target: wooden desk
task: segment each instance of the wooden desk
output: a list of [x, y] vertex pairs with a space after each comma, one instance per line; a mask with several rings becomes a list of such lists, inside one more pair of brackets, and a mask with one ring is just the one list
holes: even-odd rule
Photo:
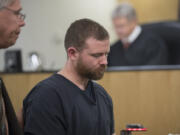
[[[115, 123], [115, 127], [117, 135], [120, 135], [120, 130], [125, 128], [126, 124], [131, 123], [140, 123], [144, 125], [148, 129], [148, 133], [133, 133], [133, 135], [146, 135], [166, 135], [171, 132], [180, 133], [180, 70], [161, 70], [153, 71], [140, 71], [106, 72], [104, 78], [98, 82], [104, 86], [104, 87], [112, 97], [114, 104]], [[34, 85], [41, 80], [51, 75], [53, 73], [21, 73], [17, 74], [3, 74], [2, 76], [4, 80], [16, 111], [22, 106], [22, 101], [25, 96]]]

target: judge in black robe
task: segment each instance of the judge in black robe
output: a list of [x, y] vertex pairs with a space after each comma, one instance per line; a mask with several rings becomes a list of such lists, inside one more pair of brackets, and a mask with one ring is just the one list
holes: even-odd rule
[[163, 40], [158, 37], [154, 34], [147, 31], [142, 30], [142, 31], [135, 41], [130, 44], [128, 48], [124, 48], [123, 44], [121, 40], [119, 40], [111, 46], [110, 55], [109, 53], [108, 60], [108, 66], [126, 66], [145, 65], [164, 65], [168, 64], [168, 54], [167, 50], [166, 45]]
[[166, 65], [168, 62], [168, 55], [166, 47], [166, 45], [163, 40], [154, 34], [144, 30], [138, 24], [138, 20], [136, 14], [136, 12], [132, 5], [131, 5], [127, 3], [122, 3], [113, 11], [112, 15], [112, 19], [115, 30], [119, 39], [116, 43], [111, 46], [110, 55], [109, 53], [108, 60], [108, 66], [123, 66], [144, 65]]

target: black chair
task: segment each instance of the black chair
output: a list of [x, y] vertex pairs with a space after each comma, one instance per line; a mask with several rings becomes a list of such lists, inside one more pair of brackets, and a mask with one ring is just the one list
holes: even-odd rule
[[159, 36], [164, 40], [167, 46], [169, 53], [169, 63], [167, 64], [174, 65], [180, 64], [180, 22], [172, 21], [167, 21], [165, 22], [159, 22], [144, 24], [142, 24], [142, 28], [145, 30], [150, 31]]

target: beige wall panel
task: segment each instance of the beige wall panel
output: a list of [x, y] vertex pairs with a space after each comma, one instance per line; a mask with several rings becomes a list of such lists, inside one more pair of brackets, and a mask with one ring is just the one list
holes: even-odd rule
[[178, 124], [180, 120], [179, 113], [180, 115], [180, 97], [179, 99], [180, 91], [180, 85], [179, 81], [180, 77], [180, 71], [139, 71], [134, 72], [110, 72], [106, 73], [104, 77], [100, 82], [107, 90], [111, 95], [113, 99], [114, 103], [114, 109], [116, 125], [116, 131], [119, 135], [119, 130], [125, 128], [126, 124], [131, 123], [141, 123], [148, 129], [148, 133], [137, 133], [137, 135], [145, 134], [150, 135], [156, 134], [157, 135], [166, 135], [171, 132], [176, 132], [180, 133], [180, 125]]
[[[180, 133], [180, 116], [179, 118], [180, 110], [180, 70], [168, 70], [166, 71], [140, 71], [118, 72], [106, 72], [104, 78], [98, 82], [104, 86], [104, 87], [112, 97], [114, 104], [115, 123], [115, 127], [117, 135], [119, 135], [120, 130], [125, 128], [126, 124], [131, 123], [141, 123], [148, 129], [148, 133], [132, 133], [135, 135], [166, 135], [171, 132], [172, 133]], [[6, 84], [9, 94], [11, 98], [16, 111], [22, 106], [22, 102], [24, 98], [29, 91], [36, 83], [45, 78], [51, 75], [53, 73], [45, 73], [33, 74], [27, 73], [29, 74], [3, 74], [2, 76]]]
[[22, 106], [22, 102], [24, 98], [27, 94], [33, 87], [36, 84], [40, 81], [47, 77], [51, 75], [50, 73], [36, 74], [38, 73], [30, 74], [32, 73], [29, 73], [25, 74], [10, 74], [2, 75], [4, 81], [10, 97], [12, 101], [14, 107], [16, 111], [20, 111], [19, 110]]
[[170, 20], [177, 20], [178, 14], [178, 0], [119, 0], [117, 1], [122, 2], [126, 1], [130, 3], [136, 8], [139, 19], [139, 22], [142, 23], [157, 21]]

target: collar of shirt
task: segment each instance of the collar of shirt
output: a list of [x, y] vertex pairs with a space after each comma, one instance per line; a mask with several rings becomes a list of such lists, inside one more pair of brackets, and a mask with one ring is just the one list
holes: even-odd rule
[[135, 41], [140, 34], [142, 30], [142, 29], [139, 25], [137, 26], [136, 26], [134, 30], [132, 32], [125, 40], [126, 42], [131, 43]]

